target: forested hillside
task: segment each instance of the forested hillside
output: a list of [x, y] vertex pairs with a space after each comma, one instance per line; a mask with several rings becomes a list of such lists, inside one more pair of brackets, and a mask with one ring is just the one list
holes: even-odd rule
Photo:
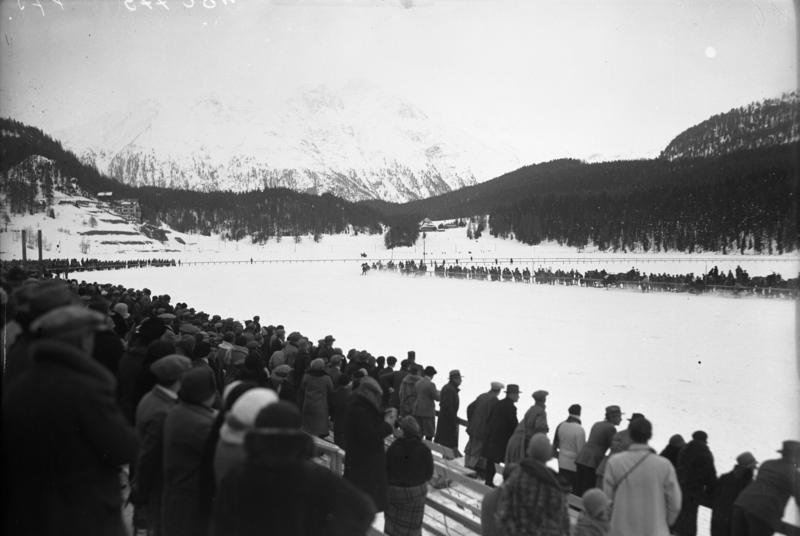
[[263, 241], [270, 237], [307, 234], [338, 233], [348, 231], [376, 233], [382, 231], [379, 214], [370, 208], [345, 201], [328, 194], [318, 196], [298, 193], [285, 188], [269, 189], [244, 193], [220, 192], [207, 193], [151, 187], [136, 188], [123, 185], [102, 175], [94, 168], [84, 165], [70, 152], [40, 130], [9, 119], [0, 119], [0, 171], [2, 175], [0, 193], [5, 193], [11, 213], [34, 212], [47, 206], [47, 191], [53, 184], [94, 195], [100, 192], [112, 192], [115, 198], [135, 198], [139, 200], [144, 222], [156, 225], [162, 222], [179, 231], [207, 234], [216, 233], [238, 238], [250, 235], [254, 241]]
[[800, 141], [800, 94], [793, 92], [777, 98], [756, 102], [716, 115], [684, 131], [671, 141], [661, 154], [661, 158], [672, 160], [683, 158], [712, 157], [719, 156], [733, 152], [787, 144]]

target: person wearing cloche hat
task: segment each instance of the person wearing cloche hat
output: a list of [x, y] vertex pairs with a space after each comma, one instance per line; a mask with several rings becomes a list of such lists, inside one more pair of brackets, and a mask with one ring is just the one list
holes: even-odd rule
[[800, 440], [786, 440], [779, 451], [781, 458], [764, 461], [760, 466], [754, 481], [741, 492], [735, 501], [732, 517], [733, 534], [771, 534], [778, 530], [789, 498], [793, 497], [795, 504], [800, 506], [800, 450]]
[[440, 393], [440, 401], [439, 414], [434, 441], [439, 444], [453, 449], [456, 456], [461, 456], [458, 451], [459, 425], [457, 413], [459, 408], [460, 401], [459, 396], [459, 387], [462, 382], [462, 376], [459, 370], [450, 370], [448, 383], [443, 386]]
[[170, 354], [156, 360], [149, 367], [156, 378], [156, 385], [141, 398], [136, 410], [136, 429], [142, 445], [135, 467], [133, 489], [131, 500], [137, 512], [141, 509], [147, 512], [146, 516], [134, 515], [134, 519], [137, 524], [143, 520], [146, 525], [142, 527], [158, 534], [161, 530], [161, 500], [163, 492], [163, 469], [162, 462], [163, 426], [167, 413], [177, 402], [177, 392], [180, 388], [182, 375], [191, 368], [191, 361], [188, 357], [176, 354]]
[[734, 502], [738, 496], [752, 481], [757, 466], [757, 462], [753, 454], [748, 451], [737, 456], [735, 465], [731, 471], [722, 475], [718, 478], [714, 487], [712, 499], [710, 505], [712, 510], [711, 523], [711, 536], [730, 536], [732, 532], [732, 519]]
[[234, 467], [245, 460], [244, 442], [246, 433], [253, 428], [256, 417], [261, 410], [271, 404], [278, 402], [279, 398], [275, 390], [262, 388], [254, 388], [248, 390], [239, 397], [225, 416], [225, 421], [220, 430], [214, 458], [214, 474], [217, 487], [226, 474]]
[[261, 534], [287, 534], [305, 536], [320, 534], [365, 534], [374, 520], [375, 509], [368, 498], [353, 485], [313, 461], [315, 450], [313, 439], [300, 430], [302, 417], [295, 404], [281, 401], [264, 407], [256, 417], [255, 424], [245, 437], [246, 460], [232, 469], [220, 484], [214, 505], [209, 535], [214, 536]]
[[604, 536], [608, 533], [610, 522], [610, 511], [611, 501], [602, 489], [592, 488], [584, 493], [582, 497], [582, 502], [583, 510], [579, 516], [571, 536]]
[[201, 500], [202, 492], [200, 482], [207, 470], [204, 466], [205, 444], [209, 437], [216, 414], [211, 405], [216, 395], [216, 387], [211, 369], [207, 367], [195, 367], [184, 373], [181, 386], [178, 392], [179, 402], [168, 412], [164, 425], [163, 460], [164, 464], [163, 527], [165, 534], [198, 534], [205, 530], [207, 512], [198, 512], [197, 506]]
[[420, 424], [422, 437], [427, 440], [432, 440], [435, 433], [435, 402], [440, 400], [440, 393], [433, 381], [433, 377], [437, 374], [437, 370], [432, 366], [425, 366], [423, 377], [415, 384], [416, 398], [412, 414]]
[[518, 463], [525, 457], [526, 449], [531, 437], [537, 433], [541, 433], [546, 435], [549, 431], [546, 409], [546, 398], [549, 393], [544, 390], [537, 390], [531, 395], [534, 400], [534, 405], [527, 410], [522, 420], [520, 421], [508, 443], [505, 458], [505, 463]]
[[303, 420], [302, 430], [313, 436], [324, 437], [330, 433], [329, 419], [330, 411], [329, 401], [334, 389], [332, 378], [325, 372], [325, 361], [321, 358], [316, 358], [311, 361], [308, 369], [303, 376], [299, 386], [298, 401]]
[[697, 532], [697, 514], [700, 504], [708, 504], [716, 482], [717, 474], [713, 456], [707, 443], [709, 437], [705, 431], [699, 430], [692, 433], [692, 439], [679, 453], [676, 471], [683, 498], [680, 515], [672, 528], [675, 533], [684, 536], [695, 536]]

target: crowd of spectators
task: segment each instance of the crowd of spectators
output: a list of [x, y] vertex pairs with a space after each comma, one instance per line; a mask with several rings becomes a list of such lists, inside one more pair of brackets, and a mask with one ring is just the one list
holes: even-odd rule
[[[124, 534], [120, 482], [129, 479], [134, 528], [162, 535], [365, 534], [378, 511], [384, 513], [386, 535], [420, 534], [434, 463], [428, 439], [459, 455], [460, 370], [449, 370], [446, 385], [436, 387], [437, 368], [419, 363], [413, 349], [401, 360], [356, 349], [342, 351], [331, 334], [315, 340], [279, 325], [263, 325], [259, 316], [242, 322], [197, 310], [151, 290], [73, 280], [35, 279], [16, 267], [3, 272], [3, 456], [4, 528], [6, 534]], [[766, 461], [754, 479], [755, 460], [748, 452], [738, 456], [735, 470], [718, 478], [705, 433], [697, 430], [686, 445], [676, 436], [660, 457], [647, 445], [653, 427], [643, 415], [632, 413], [627, 430], [617, 430], [623, 411], [612, 405], [585, 438], [579, 404], [570, 405], [568, 417], [551, 432], [548, 422], [545, 389], [532, 392], [533, 404], [518, 421], [519, 385], [494, 383], [466, 408], [468, 437], [464, 462], [490, 489], [483, 503], [484, 534], [662, 534], [695, 535], [698, 505], [713, 505], [718, 534], [759, 535], [777, 527], [788, 497], [800, 498], [800, 441], [784, 441], [781, 459]], [[345, 451], [342, 477], [315, 463], [315, 437], [333, 441]], [[567, 514], [569, 492], [583, 497], [583, 514], [572, 529]], [[545, 465], [556, 456], [559, 472]], [[504, 477], [498, 482], [496, 464], [502, 464]]]
[[[457, 262], [450, 264], [433, 262], [433, 274], [438, 277], [494, 281], [568, 285], [601, 288], [632, 288], [647, 292], [654, 291], [699, 293], [708, 292], [730, 292], [738, 294], [750, 294], [768, 297], [797, 297], [800, 292], [800, 278], [783, 279], [781, 275], [775, 273], [765, 276], [751, 276], [740, 267], [726, 273], [715, 266], [705, 274], [697, 275], [693, 273], [675, 275], [663, 273], [643, 273], [636, 269], [615, 273], [594, 269], [583, 272], [574, 269], [568, 270], [539, 267], [533, 272], [527, 268], [474, 265], [462, 265]], [[423, 275], [428, 273], [428, 266], [423, 262], [417, 263], [412, 260], [407, 262], [362, 264], [362, 270], [365, 274], [369, 269], [386, 270], [395, 270], [406, 275]]]

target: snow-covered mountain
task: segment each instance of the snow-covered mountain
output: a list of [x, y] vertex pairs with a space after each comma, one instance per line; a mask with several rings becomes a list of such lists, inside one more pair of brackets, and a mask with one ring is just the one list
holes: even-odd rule
[[55, 133], [67, 148], [112, 177], [129, 184], [167, 186], [187, 189], [244, 191], [266, 187], [285, 187], [309, 193], [329, 192], [349, 200], [380, 199], [399, 202], [429, 197], [490, 179], [520, 165], [512, 151], [492, 145], [465, 131], [447, 126], [410, 103], [361, 81], [334, 91], [324, 86], [307, 87], [284, 99], [266, 99], [262, 102], [231, 102], [215, 96], [193, 101], [140, 101], [124, 112], [107, 114], [92, 122]]

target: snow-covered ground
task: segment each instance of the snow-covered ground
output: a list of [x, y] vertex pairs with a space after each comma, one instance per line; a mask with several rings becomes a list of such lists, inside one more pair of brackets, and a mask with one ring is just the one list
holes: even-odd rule
[[797, 437], [800, 426], [798, 370], [795, 355], [795, 302], [786, 300], [745, 299], [548, 286], [417, 277], [374, 271], [363, 277], [354, 263], [219, 265], [98, 272], [80, 276], [138, 287], [147, 287], [209, 312], [244, 319], [260, 314], [263, 323], [284, 323], [289, 331], [298, 330], [315, 340], [332, 333], [342, 349], [367, 349], [375, 355], [394, 355], [402, 359], [408, 349], [416, 349], [419, 362], [435, 365], [440, 373], [436, 379], [441, 386], [449, 369], [460, 368], [465, 377], [461, 392], [462, 409], [494, 380], [520, 384], [525, 394], [519, 405], [521, 414], [531, 402], [529, 396], [535, 389], [548, 389], [551, 424], [566, 416], [566, 407], [575, 402], [582, 403], [587, 426], [602, 417], [605, 405], [618, 403], [626, 413], [642, 412], [655, 422], [654, 446], [661, 448], [674, 432], [688, 437], [695, 429], [706, 429], [721, 468], [726, 468], [740, 451], [750, 449], [761, 459], [769, 458], [783, 439]]

